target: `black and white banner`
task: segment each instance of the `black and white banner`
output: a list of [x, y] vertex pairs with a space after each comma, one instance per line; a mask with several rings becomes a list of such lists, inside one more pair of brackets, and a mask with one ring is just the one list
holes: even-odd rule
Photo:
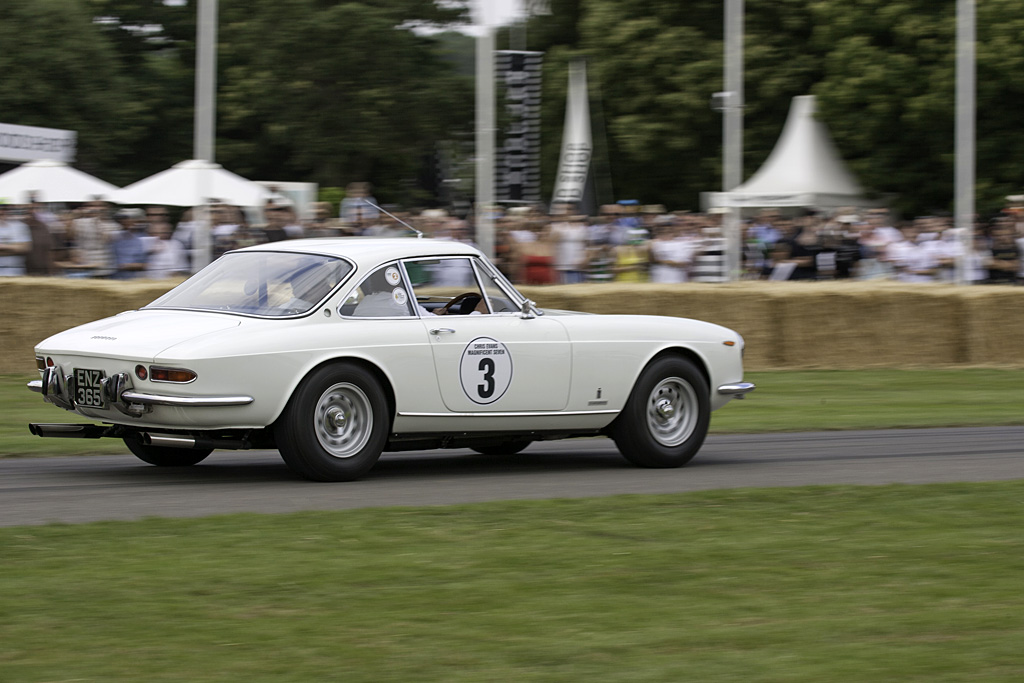
[[77, 136], [75, 131], [0, 123], [0, 161], [21, 162], [43, 159], [52, 159], [71, 164], [75, 159]]
[[495, 181], [496, 197], [499, 201], [536, 202], [540, 200], [540, 113], [542, 52], [498, 51], [496, 55], [496, 72], [505, 89], [505, 110], [507, 123], [503, 133], [501, 147], [497, 150], [496, 177]]
[[566, 112], [562, 145], [555, 186], [552, 199], [553, 203], [578, 203], [582, 201], [590, 168], [593, 149], [590, 120], [589, 102], [585, 64], [581, 59], [570, 64]]

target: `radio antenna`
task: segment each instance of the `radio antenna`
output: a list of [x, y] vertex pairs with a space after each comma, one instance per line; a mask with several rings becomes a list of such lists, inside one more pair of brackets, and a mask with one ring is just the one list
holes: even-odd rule
[[380, 207], [369, 201], [364, 199], [363, 202], [368, 205], [387, 215], [404, 226], [408, 228], [416, 234], [418, 238], [423, 238], [424, 234], [423, 232], [417, 229], [388, 211]]

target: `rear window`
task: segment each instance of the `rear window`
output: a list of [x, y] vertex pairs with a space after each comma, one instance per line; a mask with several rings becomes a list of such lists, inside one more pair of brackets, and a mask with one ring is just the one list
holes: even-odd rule
[[151, 303], [144, 308], [163, 308], [209, 310], [261, 316], [282, 317], [306, 313], [326, 298], [352, 270], [351, 264], [339, 258], [321, 255], [262, 251], [227, 253], [188, 280]]

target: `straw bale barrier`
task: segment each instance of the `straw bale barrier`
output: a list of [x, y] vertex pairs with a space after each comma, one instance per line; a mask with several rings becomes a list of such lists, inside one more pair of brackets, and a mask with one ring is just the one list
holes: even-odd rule
[[[835, 369], [972, 366], [1024, 367], [1024, 288], [1003, 286], [906, 285], [886, 282], [838, 282], [802, 283], [742, 282], [723, 284], [687, 284], [679, 285], [623, 284], [523, 287], [521, 291], [544, 307], [600, 313], [658, 314], [693, 318], [718, 323], [737, 330], [747, 340], [746, 367], [751, 370], [813, 368]], [[47, 278], [0, 278], [0, 334], [5, 352], [0, 359], [0, 372], [25, 374], [34, 372], [33, 345], [50, 335], [73, 326], [147, 304], [172, 286], [165, 281], [122, 282]]]

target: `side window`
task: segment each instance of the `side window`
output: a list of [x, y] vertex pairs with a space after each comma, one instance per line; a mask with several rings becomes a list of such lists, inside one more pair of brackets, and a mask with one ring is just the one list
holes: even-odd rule
[[405, 264], [414, 288], [417, 306], [435, 314], [481, 314], [489, 312], [478, 282], [475, 269], [471, 259], [461, 257], [410, 261]]
[[479, 277], [479, 281], [483, 283], [483, 287], [492, 313], [517, 312], [519, 308], [503, 289], [498, 284], [496, 278], [492, 277], [486, 269], [478, 262], [473, 262]]
[[376, 318], [409, 317], [414, 316], [411, 298], [408, 293], [398, 263], [393, 263], [382, 267], [367, 276], [346, 298], [339, 307], [339, 312], [342, 316]]

